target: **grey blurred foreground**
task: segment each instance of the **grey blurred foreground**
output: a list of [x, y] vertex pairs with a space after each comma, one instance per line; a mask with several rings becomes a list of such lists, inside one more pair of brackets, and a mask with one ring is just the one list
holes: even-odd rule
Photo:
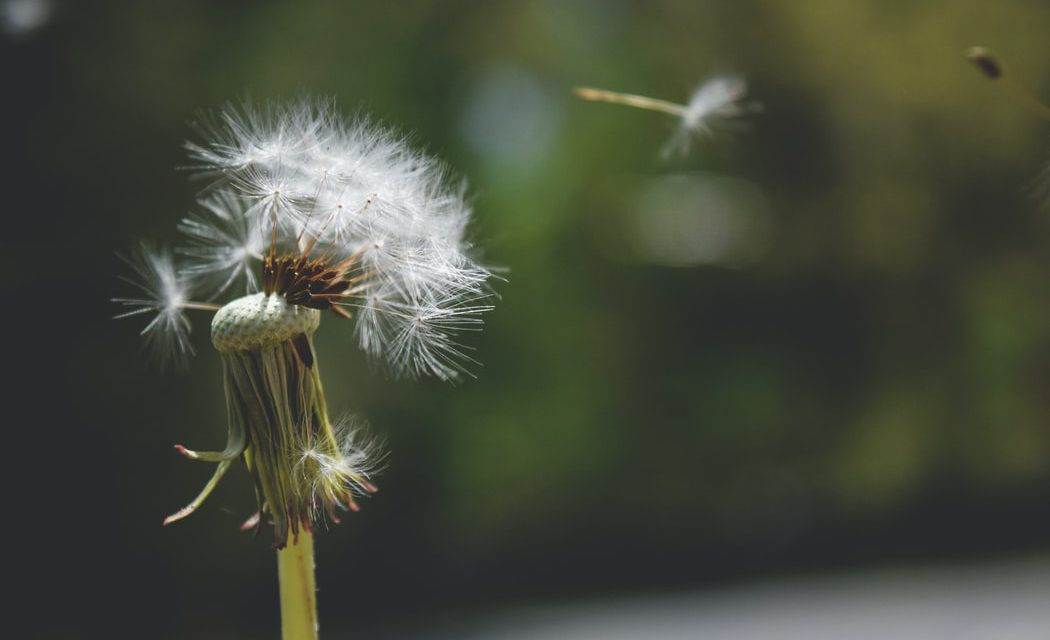
[[447, 624], [382, 636], [390, 638], [462, 638], [496, 640], [691, 640], [796, 639], [905, 640], [1012, 640], [1050, 638], [1050, 557], [1030, 560], [934, 569], [882, 570], [837, 577], [785, 580], [723, 590], [595, 601], [584, 604], [519, 609], [478, 619], [472, 624]]

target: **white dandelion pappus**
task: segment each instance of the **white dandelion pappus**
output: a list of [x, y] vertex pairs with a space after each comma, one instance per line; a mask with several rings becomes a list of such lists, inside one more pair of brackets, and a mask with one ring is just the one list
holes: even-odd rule
[[258, 290], [258, 280], [255, 273], [257, 263], [262, 260], [269, 241], [267, 236], [263, 217], [245, 215], [249, 205], [246, 199], [234, 192], [224, 190], [204, 196], [199, 201], [200, 211], [182, 220], [177, 228], [188, 238], [188, 244], [179, 250], [187, 259], [186, 274], [192, 278], [201, 280], [214, 279], [212, 286], [215, 290], [215, 295], [220, 295], [238, 281], [243, 280], [245, 293], [250, 293]]
[[[311, 502], [316, 505], [333, 505], [339, 502], [334, 492], [342, 488], [349, 497], [347, 506], [352, 512], [360, 509], [354, 497], [366, 497], [378, 490], [370, 479], [381, 471], [386, 456], [382, 442], [371, 435], [367, 421], [357, 416], [347, 415], [332, 424], [332, 430], [339, 447], [335, 455], [307, 439], [301, 444], [297, 470], [311, 489]], [[333, 523], [340, 524], [340, 519], [332, 509], [323, 514]]]
[[[303, 101], [290, 105], [269, 103], [262, 107], [227, 108], [200, 127], [211, 140], [187, 144], [195, 172], [212, 181], [199, 200], [199, 209], [178, 225], [188, 242], [180, 249], [179, 282], [191, 282], [209, 299], [228, 293], [240, 281], [248, 293], [259, 290], [258, 269], [270, 251], [275, 255], [296, 251], [324, 257], [329, 265], [348, 260], [356, 282], [339, 296], [329, 296], [324, 304], [358, 316], [356, 333], [360, 348], [373, 355], [384, 354], [392, 372], [411, 376], [433, 374], [444, 379], [455, 378], [471, 358], [451, 348], [453, 326], [434, 310], [435, 301], [453, 305], [459, 300], [486, 298], [491, 272], [472, 257], [465, 233], [471, 214], [460, 184], [450, 187], [445, 166], [411, 149], [402, 137], [363, 118], [348, 122], [337, 118], [330, 103]], [[164, 322], [150, 328], [159, 335], [178, 329], [173, 346], [189, 345], [183, 338], [188, 321]], [[433, 325], [411, 334], [433, 339], [398, 340], [396, 350], [390, 340], [433, 319]], [[474, 317], [492, 308], [488, 305], [466, 304], [455, 315]], [[177, 306], [168, 305], [168, 319], [174, 318]], [[433, 368], [420, 367], [422, 362], [445, 363]]]
[[152, 356], [162, 368], [171, 362], [177, 367], [183, 366], [194, 351], [189, 339], [191, 325], [184, 312], [188, 305], [189, 277], [177, 270], [172, 253], [165, 248], [156, 249], [144, 243], [131, 258], [122, 258], [133, 270], [138, 278], [122, 278], [137, 288], [144, 297], [132, 298], [116, 298], [112, 300], [130, 309], [114, 317], [123, 318], [140, 315], [153, 314], [152, 320], [140, 331]]
[[726, 75], [712, 77], [695, 89], [681, 114], [681, 120], [679, 128], [661, 152], [665, 157], [687, 153], [694, 136], [711, 136], [731, 122], [757, 108], [756, 104], [742, 102], [747, 94], [747, 85], [745, 79], [739, 76]]

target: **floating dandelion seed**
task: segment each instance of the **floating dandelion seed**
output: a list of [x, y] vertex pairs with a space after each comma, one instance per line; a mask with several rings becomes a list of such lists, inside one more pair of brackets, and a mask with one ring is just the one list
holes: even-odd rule
[[[474, 360], [456, 337], [459, 332], [480, 329], [482, 314], [490, 310], [489, 270], [473, 259], [465, 234], [471, 212], [461, 187], [450, 187], [447, 172], [441, 164], [411, 149], [401, 137], [362, 118], [348, 123], [337, 116], [330, 103], [303, 102], [223, 110], [204, 124], [206, 142], [188, 144], [196, 172], [212, 180], [199, 200], [200, 210], [178, 225], [188, 241], [176, 254], [144, 248], [131, 262], [142, 297], [116, 300], [130, 309], [118, 317], [153, 314], [143, 333], [159, 357], [184, 359], [192, 354], [186, 309], [216, 311], [211, 323], [212, 342], [222, 359], [228, 418], [227, 442], [224, 450], [207, 452], [175, 447], [188, 458], [217, 464], [214, 474], [195, 500], [163, 521], [168, 525], [196, 511], [234, 462], [242, 459], [253, 477], [259, 511], [243, 527], [255, 529], [270, 521], [279, 553], [285, 626], [299, 624], [306, 638], [316, 632], [312, 600], [303, 604], [298, 593], [313, 593], [311, 530], [321, 518], [339, 523], [339, 510], [358, 510], [357, 498], [377, 491], [372, 479], [381, 456], [359, 420], [330, 421], [312, 339], [324, 313], [356, 321], [355, 339], [364, 351], [385, 361], [394, 372], [410, 376], [431, 375], [448, 381], [459, 377]], [[248, 293], [223, 305], [190, 301], [191, 291], [211, 301], [238, 288]], [[304, 589], [285, 588], [294, 575], [306, 575]], [[286, 612], [286, 594], [294, 609]]]
[[978, 46], [970, 48], [964, 56], [989, 79], [997, 82], [1020, 105], [1042, 119], [1050, 120], [1050, 107], [1044, 104], [1020, 83], [1015, 80], [1003, 61], [987, 48]]
[[757, 110], [760, 106], [755, 102], [745, 102], [748, 87], [743, 77], [731, 75], [713, 76], [696, 88], [685, 105], [644, 96], [616, 92], [588, 87], [577, 87], [574, 91], [577, 96], [585, 100], [606, 102], [666, 113], [679, 119], [679, 128], [662, 150], [662, 155], [666, 158], [674, 155], [687, 153], [694, 137], [707, 137], [735, 122], [742, 116]]
[[[1050, 106], [1046, 105], [1021, 83], [1015, 80], [1005, 63], [985, 47], [975, 46], [966, 51], [965, 56], [981, 73], [1001, 87], [1017, 104], [1039, 118], [1050, 122]], [[1046, 204], [1050, 204], [1050, 164], [1046, 164], [1036, 180], [1035, 194], [1038, 199]]]

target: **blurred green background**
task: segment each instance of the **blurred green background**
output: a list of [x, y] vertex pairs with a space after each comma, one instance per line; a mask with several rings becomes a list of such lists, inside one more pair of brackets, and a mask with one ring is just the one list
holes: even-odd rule
[[[1050, 98], [1050, 4], [1029, 1], [831, 2], [522, 1], [514, 2], [224, 2], [53, 2], [38, 28], [4, 31], [6, 170], [0, 279], [8, 318], [7, 526], [22, 542], [8, 548], [32, 637], [276, 638], [276, 573], [267, 535], [253, 541], [236, 527], [255, 508], [247, 473], [232, 473], [199, 513], [169, 529], [160, 520], [195, 495], [211, 470], [178, 457], [171, 444], [216, 448], [226, 432], [219, 362], [208, 342], [207, 317], [194, 317], [198, 356], [184, 375], [158, 373], [141, 353], [135, 321], [112, 322], [123, 268], [116, 256], [143, 238], [171, 242], [199, 187], [178, 171], [196, 112], [245, 98], [332, 96], [347, 115], [363, 110], [401, 129], [468, 179], [476, 213], [474, 233], [487, 263], [507, 267], [496, 309], [472, 344], [483, 364], [464, 384], [395, 381], [374, 372], [335, 321], [318, 333], [318, 353], [333, 411], [361, 412], [387, 440], [391, 455], [378, 497], [318, 539], [321, 619], [326, 630], [382, 629], [521, 603], [730, 584], [763, 576], [908, 562], [924, 563], [1050, 550], [1050, 220], [1035, 191], [1047, 153], [1047, 127], [978, 75], [961, 57], [970, 44], [988, 44], [1039, 95]], [[741, 72], [763, 108], [742, 132], [697, 142], [688, 156], [665, 161], [658, 154], [676, 124], [661, 114], [576, 100], [570, 89], [583, 84], [683, 101], [700, 81], [714, 72]]]

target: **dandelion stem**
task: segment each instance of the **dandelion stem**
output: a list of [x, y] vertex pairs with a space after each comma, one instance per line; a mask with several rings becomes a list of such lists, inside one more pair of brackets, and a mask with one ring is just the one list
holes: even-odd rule
[[586, 100], [626, 105], [642, 109], [662, 112], [678, 117], [683, 117], [686, 111], [686, 106], [663, 100], [638, 95], [622, 93], [589, 87], [575, 87], [574, 92], [577, 97]]
[[318, 640], [315, 569], [312, 533], [303, 529], [297, 535], [290, 538], [286, 547], [277, 552], [280, 589], [280, 602], [282, 626], [282, 640]]

